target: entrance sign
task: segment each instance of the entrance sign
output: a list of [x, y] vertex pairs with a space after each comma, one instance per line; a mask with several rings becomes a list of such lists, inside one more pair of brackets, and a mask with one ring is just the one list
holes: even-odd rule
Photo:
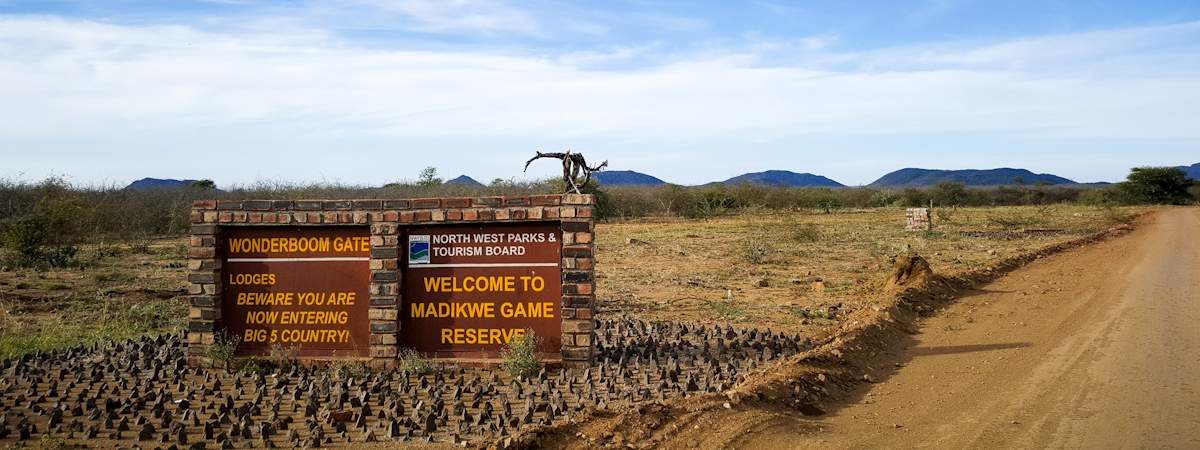
[[302, 360], [358, 360], [377, 368], [397, 368], [402, 352], [413, 350], [430, 357], [496, 361], [505, 345], [531, 329], [540, 340], [540, 357], [548, 363], [574, 367], [589, 366], [595, 356], [595, 197], [587, 194], [391, 199], [269, 200], [195, 200], [190, 215], [191, 233], [188, 245], [188, 364], [198, 367], [226, 367], [234, 362], [216, 347], [222, 335], [240, 340], [234, 357], [267, 356], [279, 347]]
[[557, 223], [523, 223], [515, 224], [442, 225], [406, 229], [408, 249], [404, 274], [403, 306], [401, 310], [401, 345], [423, 353], [464, 358], [495, 357], [504, 346], [530, 329], [541, 339], [542, 353], [557, 353], [561, 346], [561, 231]]
[[223, 234], [220, 245], [224, 269], [221, 302], [225, 318], [225, 333], [240, 341], [236, 352], [240, 355], [266, 354], [273, 347], [292, 348], [300, 356], [368, 356], [370, 333], [368, 324], [370, 247], [368, 230], [363, 227], [336, 227], [322, 228], [272, 227], [233, 229]]

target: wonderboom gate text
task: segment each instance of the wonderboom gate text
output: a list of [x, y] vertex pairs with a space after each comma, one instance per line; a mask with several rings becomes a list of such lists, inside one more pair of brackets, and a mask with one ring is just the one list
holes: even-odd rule
[[208, 350], [221, 334], [238, 340], [238, 356], [265, 355], [280, 347], [305, 359], [369, 359], [374, 366], [393, 366], [401, 348], [410, 348], [430, 356], [469, 359], [494, 359], [505, 344], [531, 329], [540, 338], [543, 357], [570, 365], [586, 365], [592, 360], [594, 311], [594, 199], [589, 195], [569, 194], [520, 197], [268, 201], [196, 201], [191, 212], [192, 234], [189, 246], [189, 362], [196, 365], [219, 365]]

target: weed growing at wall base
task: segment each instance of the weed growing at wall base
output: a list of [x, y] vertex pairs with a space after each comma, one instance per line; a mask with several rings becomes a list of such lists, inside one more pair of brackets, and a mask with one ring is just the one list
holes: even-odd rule
[[542, 362], [537, 352], [541, 339], [534, 334], [533, 330], [529, 329], [518, 338], [513, 339], [501, 352], [502, 363], [501, 367], [513, 377], [528, 377], [537, 373], [542, 368]]

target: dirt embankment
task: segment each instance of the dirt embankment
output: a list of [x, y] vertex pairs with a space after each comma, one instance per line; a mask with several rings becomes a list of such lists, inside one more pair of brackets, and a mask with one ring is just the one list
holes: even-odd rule
[[[1194, 326], [1200, 319], [1200, 245], [1200, 208], [1167, 208], [1126, 236], [1037, 260], [997, 280], [969, 291], [932, 317], [921, 319], [919, 334], [908, 336], [873, 362], [880, 382], [862, 385], [822, 418], [773, 416], [743, 433], [730, 447], [764, 449], [787, 448], [1200, 448], [1200, 362], [1194, 350], [1200, 346], [1200, 330]], [[819, 432], [803, 432], [803, 427], [820, 428]]]
[[[812, 349], [762, 369], [729, 391], [646, 405], [622, 412], [594, 412], [569, 423], [527, 431], [516, 438], [516, 446], [556, 448], [623, 447], [690, 448], [720, 448], [738, 444], [745, 432], [769, 427], [779, 415], [822, 415], [832, 401], [844, 402], [860, 391], [863, 384], [874, 382], [889, 371], [876, 366], [902, 342], [915, 332], [916, 318], [936, 311], [952, 303], [957, 296], [1040, 258], [1128, 233], [1135, 227], [1129, 223], [1090, 235], [1004, 259], [993, 265], [949, 278], [935, 275], [922, 258], [905, 256], [899, 257], [877, 307], [854, 311], [843, 320], [844, 325], [822, 340]], [[789, 427], [813, 427], [820, 425], [792, 421]], [[1150, 219], [1143, 215], [1136, 222], [1144, 222]]]

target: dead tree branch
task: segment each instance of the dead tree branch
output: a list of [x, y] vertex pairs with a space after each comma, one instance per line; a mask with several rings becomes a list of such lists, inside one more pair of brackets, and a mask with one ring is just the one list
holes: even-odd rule
[[590, 182], [593, 172], [597, 172], [602, 170], [607, 167], [608, 162], [604, 161], [598, 166], [594, 167], [588, 166], [584, 156], [580, 153], [572, 153], [569, 149], [565, 152], [551, 152], [545, 153], [537, 151], [535, 156], [528, 160], [525, 165], [524, 171], [527, 172], [528, 168], [532, 162], [540, 158], [557, 159], [562, 162], [563, 172], [563, 177], [566, 187], [566, 192], [581, 193], [580, 189], [585, 186]]

